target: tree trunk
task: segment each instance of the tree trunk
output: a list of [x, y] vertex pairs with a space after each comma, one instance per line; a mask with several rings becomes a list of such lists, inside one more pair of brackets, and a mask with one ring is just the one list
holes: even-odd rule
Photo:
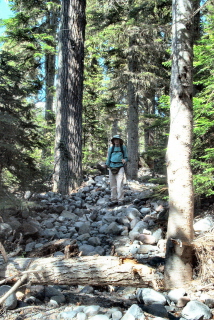
[[54, 88], [55, 68], [55, 54], [53, 54], [48, 53], [45, 57], [45, 63], [46, 83], [46, 94], [45, 113], [45, 119], [47, 123], [51, 123], [52, 122], [54, 118], [53, 113], [53, 106]]
[[201, 18], [200, 9], [199, 12], [198, 10], [200, 7], [200, 2], [202, 1], [198, 0], [194, 0], [193, 3], [193, 11], [198, 11], [194, 16], [193, 25], [194, 30], [194, 34], [193, 39], [195, 44], [200, 38], [201, 34]]
[[127, 146], [128, 152], [128, 157], [127, 172], [128, 178], [133, 179], [137, 179], [138, 175], [138, 164], [139, 160], [138, 149], [139, 142], [138, 131], [139, 120], [138, 111], [139, 99], [137, 91], [137, 87], [136, 74], [138, 71], [138, 60], [136, 56], [134, 47], [136, 43], [135, 35], [131, 35], [129, 41], [129, 49], [130, 51], [128, 59], [129, 76], [130, 78], [128, 84], [128, 102], [129, 106], [128, 113], [128, 125], [127, 123], [128, 142]]
[[62, 194], [69, 194], [71, 190], [79, 186], [82, 181], [82, 108], [83, 82], [84, 52], [85, 23], [86, 25], [85, 12], [86, 0], [63, 0], [61, 12], [61, 25], [59, 37], [59, 63], [57, 93], [57, 105], [56, 128], [55, 155], [55, 161], [54, 184], [53, 190]]
[[190, 163], [191, 156], [192, 134], [192, 61], [193, 55], [192, 50], [193, 26], [191, 17], [193, 12], [192, 7], [192, 1], [188, 0], [172, 0], [173, 23], [172, 34], [172, 63], [171, 86], [170, 125], [170, 131], [166, 159], [168, 180], [169, 198], [169, 215], [167, 235], [167, 244], [165, 274], [165, 284], [167, 288], [182, 287], [187, 285], [192, 278], [192, 251], [191, 242], [193, 238], [193, 212], [194, 208], [193, 191], [192, 175]]
[[113, 120], [112, 127], [112, 138], [113, 136], [118, 134], [118, 119], [117, 118]]
[[57, 0], [53, 0], [55, 5], [51, 10], [47, 12], [46, 19], [46, 23], [47, 33], [51, 35], [54, 38], [51, 40], [47, 40], [47, 44], [51, 46], [53, 51], [51, 54], [50, 52], [45, 55], [45, 88], [46, 92], [45, 115], [45, 119], [47, 123], [53, 123], [54, 118], [53, 111], [53, 105], [55, 89], [54, 84], [55, 84], [56, 64], [56, 56], [55, 52], [56, 48], [56, 35], [58, 26], [59, 14], [59, 9], [55, 7], [59, 5], [59, 1]]
[[[45, 118], [47, 126], [44, 129], [44, 134], [48, 140], [48, 135], [50, 135], [50, 130], [52, 131], [49, 126], [50, 125], [54, 124], [55, 117], [53, 105], [54, 105], [55, 84], [56, 66], [56, 52], [55, 54], [56, 46], [56, 34], [58, 25], [59, 15], [58, 10], [54, 10], [48, 11], [46, 15], [46, 23], [47, 33], [53, 37], [53, 40], [47, 40], [47, 45], [51, 45], [53, 52], [49, 52], [45, 54]], [[42, 157], [45, 158], [51, 156], [52, 144], [49, 144], [43, 148]]]
[[102, 286], [107, 285], [145, 287], [150, 286], [156, 287], [158, 279], [158, 276], [154, 274], [154, 269], [145, 265], [139, 264], [131, 259], [124, 259], [112, 256], [91, 256], [89, 257], [81, 257], [69, 259], [59, 258], [39, 258], [35, 259], [31, 258], [18, 258], [10, 259], [6, 265], [2, 259], [0, 261], [0, 277], [4, 279], [5, 278], [13, 277], [12, 281], [16, 281], [20, 276], [20, 272], [27, 271], [29, 281], [33, 284], [52, 284], [83, 285], [89, 285]]
[[154, 147], [155, 143], [155, 128], [151, 125], [154, 120], [153, 119], [148, 117], [148, 116], [156, 114], [155, 113], [155, 91], [150, 89], [150, 93], [147, 93], [147, 98], [144, 103], [144, 107], [145, 111], [144, 112], [146, 116], [144, 119], [144, 123], [145, 147], [145, 152], [147, 153], [146, 160], [146, 164], [148, 165], [154, 175], [154, 156], [152, 157], [148, 155], [151, 154], [147, 151], [151, 151]]

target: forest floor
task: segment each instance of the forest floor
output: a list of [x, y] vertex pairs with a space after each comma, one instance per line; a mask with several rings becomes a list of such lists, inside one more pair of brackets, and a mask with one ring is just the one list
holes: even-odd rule
[[[121, 320], [138, 320], [133, 314], [128, 318], [127, 311], [133, 305], [140, 305], [136, 294], [137, 288], [129, 287], [120, 287], [108, 286], [100, 287], [86, 285], [82, 286], [77, 286], [62, 287], [60, 288], [66, 300], [62, 303], [51, 300], [46, 296], [39, 306], [32, 294], [30, 303], [28, 290], [26, 286], [21, 287], [17, 296], [21, 297], [17, 308], [13, 310], [2, 309], [2, 315], [0, 319], [9, 320], [34, 320], [38, 319], [49, 320], [62, 320], [71, 319], [84, 320], [88, 319], [97, 320], [106, 320], [110, 319]], [[188, 295], [191, 300], [198, 300], [204, 302], [210, 300], [210, 310], [214, 315], [214, 275], [213, 271], [214, 259], [214, 237], [213, 228], [207, 232], [196, 237], [193, 244], [196, 252], [197, 260], [197, 265], [194, 271], [194, 279], [188, 289]], [[167, 315], [160, 312], [163, 311], [143, 311], [144, 320], [161, 319], [181, 319], [183, 307], [176, 307], [176, 304], [168, 302], [167, 311]], [[208, 215], [210, 216], [214, 214], [214, 205], [208, 198], [197, 210], [197, 215], [196, 219], [201, 219]], [[138, 181], [127, 181], [127, 186], [134, 195], [148, 189], [148, 184], [142, 183], [142, 178]], [[99, 313], [94, 315], [87, 314], [86, 309], [89, 306], [99, 306]], [[162, 222], [155, 228], [160, 227], [166, 229], [166, 222]], [[157, 265], [160, 272], [164, 273], [164, 265]], [[115, 311], [121, 312], [121, 317], [112, 316]], [[117, 236], [117, 241], [124, 241], [124, 236]], [[126, 203], [123, 209], [127, 209], [133, 202]], [[26, 220], [23, 215], [20, 221], [23, 225]], [[161, 289], [161, 292], [166, 295], [168, 291]], [[79, 313], [73, 312], [80, 306]], [[44, 200], [41, 200], [40, 205], [44, 205]], [[148, 256], [151, 260], [152, 255]], [[194, 320], [189, 317], [188, 320]], [[197, 320], [200, 318], [193, 318]]]

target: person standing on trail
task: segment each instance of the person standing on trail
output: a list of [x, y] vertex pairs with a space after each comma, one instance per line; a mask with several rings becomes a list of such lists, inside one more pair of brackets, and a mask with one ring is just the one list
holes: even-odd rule
[[106, 162], [106, 167], [110, 168], [109, 169], [109, 174], [111, 193], [111, 201], [108, 206], [112, 206], [117, 204], [119, 205], [123, 205], [124, 201], [124, 193], [123, 188], [125, 171], [124, 168], [128, 160], [127, 154], [127, 150], [126, 146], [123, 145], [123, 141], [120, 137], [119, 135], [116, 135], [111, 139], [112, 145], [108, 150], [108, 154]]

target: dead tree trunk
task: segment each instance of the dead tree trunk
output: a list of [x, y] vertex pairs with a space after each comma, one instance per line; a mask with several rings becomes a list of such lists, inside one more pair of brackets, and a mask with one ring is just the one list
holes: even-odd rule
[[21, 277], [19, 276], [28, 273], [28, 279], [33, 284], [52, 284], [83, 285], [106, 286], [104, 285], [125, 286], [146, 287], [148, 286], [156, 288], [158, 279], [152, 268], [141, 264], [132, 259], [114, 257], [114, 256], [92, 256], [88, 257], [80, 257], [65, 259], [61, 257], [55, 258], [12, 258], [6, 264], [2, 258], [0, 261], [0, 279], [10, 278], [10, 281], [16, 281]]
[[167, 289], [186, 286], [192, 280], [193, 270], [193, 253], [191, 244], [193, 237], [194, 196], [192, 171], [191, 166], [192, 137], [193, 123], [193, 107], [192, 103], [193, 87], [193, 81], [192, 77], [193, 69], [193, 0], [172, 0], [172, 14], [173, 18], [172, 25], [172, 67], [170, 89], [170, 129], [166, 157], [169, 198], [169, 214], [167, 232], [166, 259], [164, 272], [165, 276], [165, 285]]

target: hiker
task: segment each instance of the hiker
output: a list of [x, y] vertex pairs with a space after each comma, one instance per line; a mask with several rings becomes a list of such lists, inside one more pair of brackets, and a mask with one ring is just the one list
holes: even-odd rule
[[127, 150], [126, 146], [123, 145], [123, 141], [120, 137], [119, 135], [115, 135], [111, 140], [112, 144], [108, 151], [108, 155], [106, 163], [106, 167], [110, 168], [109, 169], [109, 175], [111, 191], [111, 201], [108, 206], [113, 206], [117, 204], [119, 205], [123, 205], [124, 201], [124, 194], [123, 190], [124, 178], [125, 170], [124, 172], [124, 167], [126, 164], [128, 160], [127, 155]]

